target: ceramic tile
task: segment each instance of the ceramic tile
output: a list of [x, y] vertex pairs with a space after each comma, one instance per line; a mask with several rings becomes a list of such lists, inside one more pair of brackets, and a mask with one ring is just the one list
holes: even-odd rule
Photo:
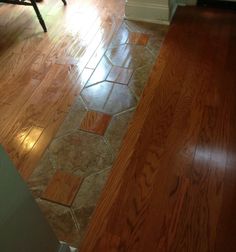
[[82, 178], [67, 172], [58, 170], [56, 172], [50, 181], [44, 192], [40, 198], [44, 199], [57, 203], [64, 205], [69, 206], [71, 205], [78, 191], [83, 180]]
[[121, 114], [114, 116], [113, 117], [109, 126], [106, 132], [105, 137], [111, 146], [115, 154], [117, 154], [120, 148], [125, 134], [128, 128], [128, 126], [130, 122], [131, 121], [135, 110], [130, 110], [132, 111], [127, 111]]
[[157, 56], [158, 54], [165, 37], [167, 31], [163, 30], [164, 31], [159, 31], [154, 34], [154, 35], [150, 37], [148, 42], [147, 47], [151, 50], [153, 54]]
[[146, 65], [146, 66], [139, 68], [135, 70], [129, 83], [129, 86], [133, 92], [137, 95], [135, 96], [140, 97], [144, 88], [148, 81], [148, 79], [152, 69], [152, 65]]
[[111, 48], [113, 47], [117, 47], [118, 45], [125, 44], [127, 42], [130, 32], [126, 24], [124, 23], [123, 23], [117, 33], [115, 34], [109, 47]]
[[87, 111], [81, 98], [82, 97], [78, 97], [73, 105], [70, 110], [65, 119], [63, 123], [60, 127], [57, 133], [56, 137], [62, 136], [69, 133], [69, 132], [74, 131], [78, 129]]
[[89, 133], [82, 131], [77, 131], [59, 138], [55, 139], [51, 144], [49, 149], [52, 162], [53, 166], [66, 171], [73, 172], [79, 176], [85, 177], [91, 174], [102, 170], [110, 166], [113, 160], [113, 156], [109, 148], [109, 147], [101, 136]]
[[[28, 184], [42, 210], [52, 227], [59, 240], [63, 240], [74, 246], [78, 247], [84, 234], [113, 164], [114, 158], [118, 153], [129, 124], [132, 119], [137, 102], [137, 98], [141, 95], [167, 30], [166, 26], [129, 21], [125, 21], [115, 34], [107, 50], [102, 47], [103, 52], [96, 50], [89, 62], [76, 62], [77, 53], [73, 52], [82, 46], [71, 42], [65, 46], [68, 58], [58, 58], [64, 62], [78, 65], [70, 67], [68, 77], [74, 85], [81, 85], [79, 91], [83, 88], [81, 95], [71, 107], [70, 103], [63, 111], [68, 114], [46, 153], [32, 175]], [[51, 180], [57, 169], [83, 178], [83, 182], [76, 195], [70, 208], [44, 200], [39, 198]], [[47, 70], [47, 65], [51, 65], [59, 55], [53, 55], [48, 61], [42, 54], [32, 69], [38, 80]], [[82, 69], [87, 63], [87, 67], [80, 76]], [[50, 21], [53, 28], [53, 18]], [[97, 64], [101, 56], [102, 60]], [[112, 115], [110, 122], [108, 119]], [[89, 108], [90, 112], [86, 113]]]
[[100, 135], [104, 135], [105, 132], [108, 126], [111, 119], [111, 116], [106, 114], [94, 111], [88, 111], [80, 126], [80, 129], [83, 130]]
[[123, 84], [127, 85], [128, 84], [134, 70], [125, 68], [114, 66], [113, 66], [107, 78], [107, 81], [109, 81]]
[[71, 245], [75, 247], [77, 247], [81, 239], [81, 233], [74, 220], [71, 210], [67, 207], [66, 207], [50, 202], [40, 199], [35, 200], [38, 204], [42, 212], [46, 218], [53, 230], [58, 239], [59, 240], [64, 241]]
[[45, 189], [50, 180], [55, 172], [55, 170], [52, 165], [50, 161], [49, 154], [50, 153], [46, 152], [41, 159], [40, 162], [35, 169], [33, 173], [27, 182], [28, 185], [34, 197], [36, 198], [40, 197], [42, 193]]
[[133, 45], [127, 44], [120, 46], [116, 48], [109, 49], [106, 53], [106, 55], [113, 65], [128, 68], [137, 68], [142, 66], [151, 61], [152, 62], [154, 61], [153, 57], [149, 50], [142, 46]]
[[112, 67], [111, 62], [110, 64], [109, 60], [105, 57], [104, 56], [96, 68], [92, 75], [88, 81], [86, 85], [87, 86], [104, 81], [108, 75]]
[[130, 33], [127, 43], [128, 42], [129, 44], [133, 44], [145, 46], [147, 45], [149, 39], [149, 35], [148, 35], [144, 33], [141, 33], [134, 32]]
[[73, 205], [73, 209], [74, 213], [79, 225], [81, 233], [81, 235], [83, 235], [85, 231], [92, 214], [95, 208], [97, 202], [101, 194], [101, 192], [105, 184], [107, 179], [110, 172], [110, 168], [104, 171], [92, 175], [86, 178], [83, 183], [74, 201]]
[[81, 95], [83, 99], [87, 105], [91, 110], [94, 110], [102, 112], [109, 114], [115, 114], [128, 109], [136, 106], [136, 99], [132, 93], [126, 85], [112, 84], [114, 83], [107, 82], [103, 82], [98, 84], [97, 84], [84, 89]]

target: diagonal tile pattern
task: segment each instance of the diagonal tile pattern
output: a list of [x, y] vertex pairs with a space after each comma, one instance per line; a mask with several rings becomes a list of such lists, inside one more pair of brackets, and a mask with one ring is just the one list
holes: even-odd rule
[[[73, 104], [65, 119], [42, 159], [29, 180], [28, 183], [40, 207], [60, 240], [66, 241], [77, 248], [80, 243], [107, 178], [111, 170], [112, 164], [117, 154], [134, 112], [137, 105], [137, 101], [141, 95], [149, 76], [153, 64], [158, 53], [167, 30], [165, 26], [126, 21], [122, 25], [106, 48], [98, 49], [83, 72], [86, 77], [81, 77], [84, 88]], [[69, 199], [66, 203], [60, 199], [59, 191], [65, 187], [68, 181], [73, 181], [64, 193], [69, 195], [63, 197]], [[75, 183], [75, 188], [70, 198], [70, 188]], [[57, 180], [56, 174], [61, 174]], [[68, 180], [63, 175], [68, 174]], [[60, 63], [66, 59], [60, 59]]]

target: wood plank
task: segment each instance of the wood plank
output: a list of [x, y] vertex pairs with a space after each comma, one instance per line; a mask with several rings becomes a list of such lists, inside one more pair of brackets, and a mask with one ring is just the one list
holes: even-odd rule
[[236, 181], [235, 173], [235, 96], [235, 83], [236, 75], [235, 70], [236, 62], [235, 53], [236, 35], [235, 24], [236, 18], [233, 12], [192, 7], [179, 7], [154, 68], [121, 149], [92, 219], [80, 251], [103, 251], [133, 251], [138, 252], [151, 251], [232, 251], [236, 250], [235, 236], [236, 232], [235, 213], [234, 214]]
[[[0, 122], [0, 141], [8, 152], [24, 179], [28, 179], [37, 163], [59, 128], [74, 100], [80, 93], [91, 74], [92, 69], [84, 69], [93, 56], [97, 59], [93, 63], [102, 56], [114, 33], [120, 26], [124, 9], [124, 2], [112, 0], [107, 5], [107, 1], [88, 0], [84, 1], [71, 0], [65, 8], [59, 0], [45, 0], [39, 7], [48, 27], [48, 33], [44, 34], [32, 9], [19, 6], [3, 5], [0, 9], [0, 29], [1, 33], [0, 44], [0, 62], [1, 66], [0, 73], [0, 91], [1, 95], [0, 108], [1, 115]], [[34, 134], [34, 129], [40, 129], [40, 134]], [[99, 49], [98, 57], [94, 56]], [[29, 136], [32, 141], [29, 145]]]

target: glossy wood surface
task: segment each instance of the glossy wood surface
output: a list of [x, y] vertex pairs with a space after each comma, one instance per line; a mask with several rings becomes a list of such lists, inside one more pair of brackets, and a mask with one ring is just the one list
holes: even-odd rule
[[236, 90], [236, 16], [234, 12], [219, 10], [203, 9], [195, 7], [183, 7], [178, 10], [164, 43], [129, 130], [126, 136], [121, 150], [92, 219], [80, 252], [87, 252], [122, 252], [149, 252], [178, 251], [205, 252], [209, 251], [226, 252], [236, 251], [236, 200], [236, 116], [235, 112], [236, 104], [235, 94]]
[[71, 0], [66, 7], [59, 0], [44, 0], [39, 6], [41, 12], [48, 27], [48, 34], [43, 33], [33, 10], [24, 6], [0, 5], [0, 12], [0, 91], [0, 142], [4, 147], [19, 170], [23, 178], [27, 181], [43, 153], [57, 131], [75, 98], [78, 95], [105, 52], [114, 32], [119, 28], [123, 18], [124, 0], [100, 0]]

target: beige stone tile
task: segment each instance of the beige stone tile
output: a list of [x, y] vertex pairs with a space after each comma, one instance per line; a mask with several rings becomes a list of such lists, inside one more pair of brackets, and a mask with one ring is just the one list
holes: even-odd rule
[[81, 233], [72, 215], [70, 208], [62, 206], [61, 205], [46, 201], [47, 200], [37, 199], [36, 201], [38, 204], [42, 212], [46, 218], [53, 230], [58, 239], [59, 240], [64, 241], [71, 245], [75, 247], [77, 247], [80, 242], [81, 238]]
[[116, 156], [121, 146], [124, 136], [127, 131], [129, 124], [131, 121], [135, 110], [131, 110], [115, 116], [114, 115], [111, 122], [106, 132], [105, 137], [111, 146]]
[[125, 68], [114, 66], [113, 66], [106, 80], [109, 81], [126, 85], [128, 84], [133, 72], [133, 71], [134, 70]]
[[144, 88], [148, 81], [148, 79], [150, 75], [152, 69], [152, 65], [150, 64], [149, 64], [135, 70], [129, 83], [129, 86], [131, 90], [135, 93], [137, 97], [140, 97], [144, 89]]
[[27, 182], [28, 185], [32, 193], [35, 198], [39, 198], [49, 182], [55, 172], [55, 170], [52, 165], [49, 158], [49, 154], [50, 153], [46, 152], [41, 159], [39, 163], [32, 174]]
[[123, 85], [115, 84], [107, 82], [103, 82], [101, 83], [100, 83], [84, 89], [81, 95], [83, 99], [87, 105], [89, 109], [98, 111], [113, 115], [120, 112], [124, 111], [128, 109], [136, 106], [136, 99], [132, 93], [127, 86]]
[[78, 97], [75, 102], [73, 106], [71, 108], [63, 123], [60, 127], [57, 133], [56, 137], [62, 136], [69, 133], [69, 132], [74, 131], [78, 129], [85, 115], [87, 110], [81, 98], [79, 97]]
[[75, 131], [75, 132], [56, 139], [52, 142], [49, 149], [52, 163], [55, 168], [75, 173], [79, 176], [85, 177], [91, 174], [105, 169], [111, 165], [113, 160], [113, 156], [109, 147], [102, 137], [98, 135], [89, 133], [82, 131]]
[[98, 83], [105, 80], [109, 73], [112, 67], [112, 66], [108, 59], [104, 56], [94, 71], [87, 83], [86, 86], [89, 86], [93, 84]]
[[131, 45], [129, 44], [124, 44], [126, 45], [121, 45], [118, 47], [110, 49], [106, 52], [106, 55], [113, 65], [128, 68], [132, 68], [132, 69], [140, 67], [151, 61], [153, 62], [153, 57], [149, 50], [142, 46]]
[[92, 214], [98, 201], [107, 179], [110, 172], [110, 168], [95, 174], [93, 174], [85, 179], [75, 199], [72, 207], [81, 232], [82, 237], [83, 236], [85, 232], [89, 222]]

